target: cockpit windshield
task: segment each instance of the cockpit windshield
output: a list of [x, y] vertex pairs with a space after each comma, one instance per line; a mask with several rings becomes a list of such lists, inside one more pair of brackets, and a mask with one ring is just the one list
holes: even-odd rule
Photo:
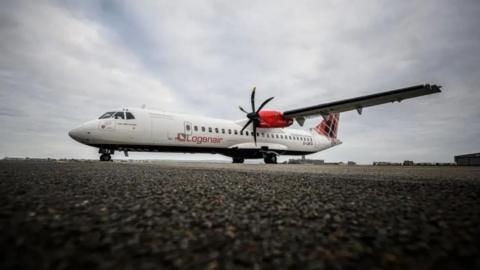
[[117, 119], [124, 119], [125, 117], [124, 116], [124, 112], [117, 112], [116, 114], [115, 112], [114, 118]]
[[99, 119], [103, 119], [110, 118], [116, 113], [114, 112], [106, 112], [106, 113], [99, 117]]
[[100, 116], [99, 119], [103, 119], [112, 118], [112, 117], [116, 119], [125, 119], [130, 120], [135, 119], [134, 115], [130, 112], [107, 112]]

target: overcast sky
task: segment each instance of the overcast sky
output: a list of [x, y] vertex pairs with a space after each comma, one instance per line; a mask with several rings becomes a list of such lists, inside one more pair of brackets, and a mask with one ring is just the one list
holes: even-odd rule
[[[258, 101], [275, 96], [268, 109], [285, 110], [424, 83], [435, 83], [443, 86], [443, 93], [366, 109], [361, 117], [355, 112], [342, 113], [338, 135], [344, 144], [309, 157], [333, 161], [353, 160], [362, 163], [406, 160], [452, 162], [454, 155], [480, 151], [480, 1], [467, 1], [192, 1], [0, 1], [0, 157], [7, 156], [98, 158], [97, 150], [80, 144], [68, 137], [68, 130], [88, 120], [98, 117], [108, 109], [126, 106], [153, 108], [236, 120], [245, 117], [238, 109], [238, 105], [248, 106], [251, 88], [256, 85]], [[225, 159], [220, 155], [132, 154], [132, 158]], [[314, 126], [320, 119], [308, 120], [307, 126]]]

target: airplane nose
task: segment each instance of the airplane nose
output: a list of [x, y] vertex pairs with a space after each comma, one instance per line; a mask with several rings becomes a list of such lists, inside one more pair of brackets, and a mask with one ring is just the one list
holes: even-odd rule
[[78, 131], [75, 130], [77, 129], [73, 129], [68, 132], [68, 136], [71, 136], [69, 137], [75, 140], [77, 140], [78, 136]]
[[80, 128], [75, 128], [71, 130], [68, 133], [69, 136], [73, 139], [77, 141], [81, 142], [81, 132]]

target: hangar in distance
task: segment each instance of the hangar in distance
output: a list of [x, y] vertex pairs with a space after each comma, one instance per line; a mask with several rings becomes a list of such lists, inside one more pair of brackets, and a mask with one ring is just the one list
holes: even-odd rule
[[[127, 157], [129, 151], [170, 152], [193, 153], [212, 153], [221, 154], [232, 158], [234, 163], [243, 163], [245, 159], [256, 159], [263, 158], [266, 163], [276, 163], [278, 155], [309, 155], [332, 147], [341, 143], [337, 136], [340, 113], [355, 110], [361, 115], [363, 108], [441, 92], [441, 86], [425, 84], [343, 100], [285, 111], [267, 110], [263, 109], [274, 97], [265, 100], [259, 107], [255, 107], [255, 87], [251, 94], [251, 108], [250, 112], [239, 106], [240, 110], [246, 114], [246, 118], [236, 121], [206, 117], [193, 114], [184, 114], [136, 108], [123, 108], [106, 112], [97, 119], [89, 121], [73, 129], [69, 133], [70, 137], [79, 142], [99, 149], [100, 161], [111, 161], [111, 155], [118, 151], [123, 151]], [[306, 118], [322, 116], [319, 124], [308, 129], [298, 129], [288, 128], [295, 121], [303, 128]]]

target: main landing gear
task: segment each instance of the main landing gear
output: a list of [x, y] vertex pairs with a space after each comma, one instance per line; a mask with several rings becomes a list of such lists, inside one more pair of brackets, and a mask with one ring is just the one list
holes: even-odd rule
[[277, 164], [277, 156], [274, 154], [266, 154], [264, 157], [264, 162], [267, 164]]
[[244, 163], [244, 158], [242, 157], [233, 157], [233, 163]]
[[100, 148], [99, 151], [99, 153], [101, 153], [100, 157], [100, 161], [111, 161], [111, 155], [114, 154], [114, 150], [108, 149], [104, 149]]

